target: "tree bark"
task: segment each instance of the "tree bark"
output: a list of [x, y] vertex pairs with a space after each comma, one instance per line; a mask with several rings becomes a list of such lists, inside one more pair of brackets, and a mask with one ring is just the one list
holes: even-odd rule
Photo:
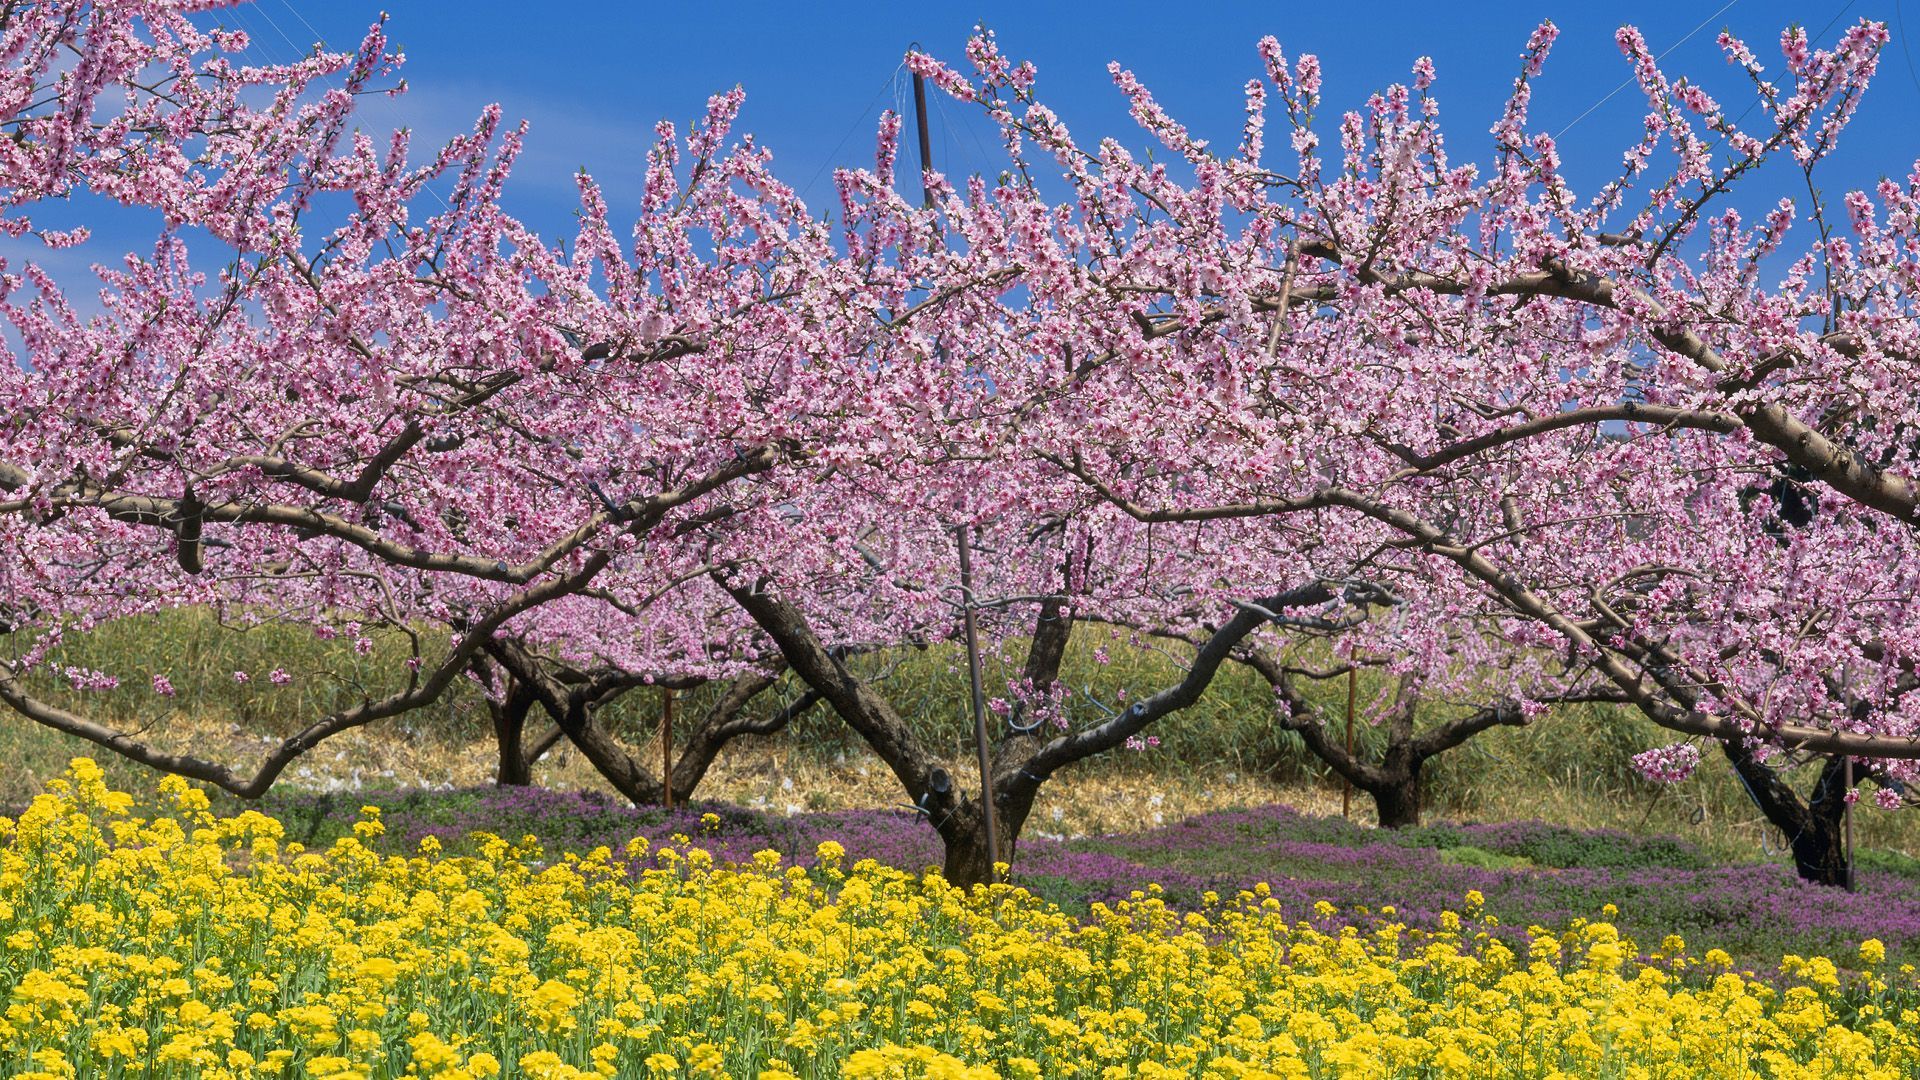
[[552, 748], [565, 738], [564, 730], [555, 724], [545, 733], [525, 748], [524, 758], [529, 774], [533, 766], [539, 763]]
[[[539, 703], [539, 696], [529, 684], [515, 677], [502, 666], [493, 665], [476, 656], [470, 667], [488, 691], [485, 703], [494, 735], [497, 755], [496, 786], [530, 786], [532, 766], [553, 743], [557, 733], [550, 733], [530, 748], [525, 745], [526, 720], [533, 707]], [[505, 679], [505, 686], [496, 686], [496, 679]]]
[[[1023, 709], [1017, 706], [991, 761], [997, 832], [1001, 847], [996, 860], [1012, 866], [1017, 849], [1019, 836], [1031, 813], [1039, 786], [1021, 782], [1032, 753], [1049, 735], [1037, 724], [1030, 727]], [[1041, 602], [1022, 675], [1035, 692], [1046, 693], [1058, 683], [1060, 671], [1076, 620], [1066, 595], [1055, 595]], [[986, 844], [984, 816], [977, 815], [976, 835], [962, 842], [984, 851]], [[985, 867], [984, 856], [975, 856], [966, 864]], [[989, 880], [982, 877], [967, 880], [968, 885]]]
[[1363, 788], [1375, 802], [1378, 821], [1381, 828], [1393, 829], [1417, 827], [1420, 823], [1422, 814], [1420, 761], [1413, 761], [1396, 775], [1390, 774], [1385, 782]]
[[524, 746], [524, 734], [527, 716], [538, 700], [530, 688], [516, 679], [510, 679], [506, 694], [500, 702], [488, 700], [487, 705], [494, 731], [498, 756], [496, 786], [527, 786], [531, 784], [531, 762]]
[[[1299, 735], [1309, 752], [1374, 801], [1379, 827], [1393, 829], [1418, 826], [1422, 812], [1421, 771], [1426, 758], [1458, 742], [1440, 744], [1434, 740], [1420, 740], [1415, 737], [1414, 716], [1421, 699], [1414, 681], [1403, 677], [1389, 715], [1382, 720], [1389, 741], [1379, 763], [1367, 761], [1352, 753], [1311, 716], [1295, 690], [1291, 675], [1275, 657], [1249, 650], [1240, 659], [1267, 679], [1289, 712], [1281, 726]], [[1442, 729], [1450, 732], [1475, 722], [1464, 718]]]
[[915, 805], [938, 825], [963, 802], [947, 763], [924, 746], [898, 712], [821, 641], [802, 612], [792, 604], [763, 591], [758, 584], [743, 585], [720, 580], [721, 584], [777, 645], [784, 658], [798, 676], [821, 696], [887, 765]]
[[952, 815], [937, 828], [943, 842], [944, 854], [942, 873], [949, 883], [964, 889], [991, 881], [992, 862], [1012, 864], [1017, 835], [1025, 819], [1011, 820], [1003, 807], [997, 821], [1001, 850], [990, 857], [986, 829], [986, 819], [977, 800], [965, 798], [954, 809]]
[[[832, 707], [892, 771], [915, 806], [927, 817], [943, 843], [943, 873], [950, 883], [965, 888], [988, 881], [994, 860], [1010, 862], [1014, 844], [1031, 804], [1031, 794], [1013, 785], [996, 785], [1002, 850], [990, 853], [986, 839], [986, 820], [978, 801], [962, 791], [952, 765], [926, 746], [887, 700], [853, 672], [821, 641], [800, 609], [756, 587], [721, 583], [774, 641], [795, 673]], [[992, 765], [998, 782], [1012, 758], [1004, 742]], [[1021, 766], [1015, 761], [1010, 768], [1017, 775]]]
[[[1417, 827], [1422, 816], [1421, 775], [1425, 762], [1496, 726], [1522, 727], [1530, 722], [1526, 712], [1516, 702], [1506, 701], [1454, 717], [1417, 732], [1414, 719], [1422, 699], [1415, 684], [1404, 678], [1388, 714], [1378, 723], [1386, 732], [1387, 744], [1378, 762], [1369, 762], [1350, 752], [1315, 719], [1295, 688], [1293, 676], [1300, 673], [1309, 678], [1325, 678], [1346, 673], [1344, 668], [1326, 672], [1304, 672], [1286, 667], [1278, 657], [1249, 648], [1235, 657], [1264, 677], [1288, 710], [1280, 726], [1299, 735], [1308, 751], [1351, 784], [1367, 793], [1374, 801], [1381, 828]], [[1624, 696], [1610, 691], [1576, 691], [1550, 697], [1556, 703], [1599, 702], [1624, 703]]]
[[636, 763], [623, 747], [592, 716], [585, 694], [577, 690], [566, 696], [561, 715], [556, 718], [566, 736], [617, 791], [636, 805], [658, 805], [664, 801], [664, 786], [658, 778]]
[[1287, 727], [1300, 735], [1310, 751], [1345, 779], [1370, 797], [1375, 804], [1378, 824], [1381, 828], [1394, 829], [1419, 826], [1423, 807], [1421, 792], [1421, 771], [1426, 758], [1415, 751], [1409, 741], [1391, 741], [1380, 763], [1369, 762], [1350, 755], [1316, 722], [1303, 718]]
[[1767, 820], [1786, 837], [1799, 877], [1812, 883], [1843, 888], [1852, 888], [1852, 867], [1847, 856], [1844, 833], [1846, 805], [1845, 757], [1837, 755], [1827, 757], [1810, 797], [1803, 801], [1774, 770], [1757, 760], [1751, 747], [1728, 739], [1720, 744], [1750, 795]]

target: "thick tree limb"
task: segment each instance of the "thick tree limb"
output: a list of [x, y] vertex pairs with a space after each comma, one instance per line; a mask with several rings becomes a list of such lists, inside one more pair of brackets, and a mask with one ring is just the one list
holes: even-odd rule
[[405, 690], [331, 714], [311, 724], [273, 748], [252, 774], [241, 774], [220, 763], [192, 755], [165, 753], [129, 735], [32, 696], [12, 673], [0, 674], [0, 700], [22, 715], [55, 730], [87, 740], [137, 763], [215, 785], [243, 798], [257, 798], [266, 792], [290, 763], [333, 735], [433, 703], [470, 663], [482, 645], [499, 627], [523, 612], [583, 588], [611, 559], [607, 552], [592, 554], [577, 572], [521, 588], [463, 633], [450, 653], [424, 680], [414, 676]]
[[[542, 575], [610, 527], [620, 523], [636, 533], [649, 529], [666, 513], [742, 477], [771, 470], [794, 451], [790, 447], [762, 445], [680, 487], [629, 500], [610, 512], [602, 508], [526, 562], [514, 565], [480, 556], [429, 552], [389, 539], [377, 530], [310, 507], [281, 503], [228, 503], [200, 506], [185, 498], [146, 496], [103, 488], [84, 481], [58, 485], [41, 495], [52, 509], [97, 508], [122, 521], [169, 528], [192, 513], [202, 522], [275, 525], [327, 536], [354, 545], [387, 563], [421, 570], [453, 573], [512, 584], [525, 584]], [[0, 461], [0, 491], [17, 491], [31, 483], [30, 473]], [[37, 502], [32, 498], [0, 503], [0, 513], [21, 512]]]
[[1119, 495], [1083, 468], [1070, 468], [1113, 505], [1140, 521], [1192, 521], [1273, 516], [1309, 509], [1340, 507], [1352, 510], [1398, 531], [1411, 544], [1449, 559], [1491, 590], [1516, 611], [1549, 627], [1575, 648], [1594, 656], [1593, 665], [1650, 719], [1661, 726], [1687, 734], [1739, 740], [1760, 738], [1796, 751], [1920, 760], [1920, 737], [1879, 735], [1791, 725], [1747, 725], [1675, 705], [1660, 698], [1661, 686], [1595, 637], [1598, 628], [1575, 620], [1475, 549], [1462, 544], [1445, 530], [1410, 513], [1345, 488], [1328, 487], [1295, 500], [1177, 509], [1151, 509]]
[[953, 775], [940, 758], [925, 747], [893, 706], [849, 670], [843, 661], [822, 643], [803, 614], [794, 605], [763, 590], [758, 584], [744, 585], [717, 580], [777, 645], [796, 675], [817, 692], [859, 734], [895, 775], [910, 798], [939, 822], [962, 797], [954, 789]]
[[[1244, 638], [1269, 620], [1265, 615], [1243, 608], [1216, 630], [1198, 650], [1183, 680], [1134, 704], [1117, 716], [1093, 727], [1057, 736], [1035, 751], [1016, 780], [1020, 786], [1036, 786], [1061, 767], [1124, 744], [1127, 738], [1167, 715], [1193, 704], [1205, 692], [1221, 666]], [[1277, 612], [1328, 603], [1338, 594], [1326, 585], [1316, 580], [1258, 600], [1258, 607]]]

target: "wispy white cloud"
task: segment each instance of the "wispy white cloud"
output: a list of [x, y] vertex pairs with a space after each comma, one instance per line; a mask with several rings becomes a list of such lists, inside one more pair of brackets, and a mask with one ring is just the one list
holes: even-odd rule
[[[528, 138], [506, 192], [509, 210], [523, 205], [543, 217], [572, 208], [577, 202], [576, 176], [583, 167], [593, 175], [617, 209], [622, 202], [637, 203], [642, 189], [646, 154], [654, 140], [654, 118], [626, 118], [584, 103], [554, 101], [520, 93], [499, 100], [507, 126], [525, 120], [529, 126]], [[421, 159], [446, 140], [469, 131], [484, 108], [493, 101], [486, 89], [443, 83], [430, 88], [410, 89], [399, 97], [369, 99], [361, 119], [365, 127], [387, 129], [407, 126], [415, 133], [414, 155]]]

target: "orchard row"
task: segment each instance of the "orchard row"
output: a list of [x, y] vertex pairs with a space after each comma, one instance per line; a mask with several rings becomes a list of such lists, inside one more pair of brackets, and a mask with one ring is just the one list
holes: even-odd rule
[[[577, 229], [543, 236], [508, 212], [511, 172], [529, 132], [486, 107], [469, 133], [436, 148], [369, 127], [358, 102], [402, 87], [383, 23], [356, 49], [274, 66], [241, 63], [247, 39], [195, 4], [56, 0], [0, 15], [0, 222], [14, 239], [0, 281], [9, 362], [0, 366], [0, 701], [16, 714], [160, 769], [254, 797], [326, 738], [432, 705], [462, 678], [488, 687], [506, 775], [563, 737], [637, 802], [685, 794], [732, 737], [777, 728], [792, 712], [746, 705], [786, 672], [872, 745], [946, 844], [948, 877], [972, 883], [1009, 856], [1039, 785], [1076, 760], [1154, 739], [1154, 723], [1197, 700], [1224, 663], [1252, 664], [1275, 688], [1274, 724], [1295, 728], [1399, 821], [1417, 818], [1420, 763], [1493, 725], [1529, 723], [1560, 700], [1618, 700], [1675, 733], [1644, 770], [1678, 780], [1709, 751], [1730, 760], [1813, 880], [1845, 879], [1840, 813], [1862, 791], [1899, 806], [1915, 777], [1920, 412], [1912, 378], [1919, 181], [1826, 198], [1818, 179], [1878, 65], [1888, 30], [1861, 20], [1825, 50], [1790, 28], [1774, 61], [1723, 35], [1738, 93], [1729, 103], [1662, 71], [1636, 30], [1616, 37], [1647, 104], [1645, 131], [1610, 184], [1576, 192], [1528, 109], [1557, 31], [1533, 34], [1492, 138], [1444, 139], [1431, 64], [1338, 115], [1323, 110], [1319, 61], [1266, 38], [1251, 56], [1239, 139], [1200, 140], [1125, 69], [1111, 72], [1140, 129], [1124, 139], [1080, 135], [1044, 103], [1035, 71], [978, 33], [958, 67], [915, 53], [910, 69], [997, 127], [1008, 159], [1001, 176], [900, 175], [899, 117], [883, 118], [871, 166], [838, 171], [833, 206], [810, 208], [736, 124], [744, 95], [721, 93], [689, 128], [660, 124], [630, 228], [583, 173]], [[66, 664], [61, 648], [111, 619], [203, 605], [235, 627], [290, 621], [370, 654], [378, 638], [404, 642], [382, 680], [274, 667], [252, 691], [329, 678], [354, 693], [255, 762], [169, 746], [93, 708], [100, 689], [150, 686], [155, 719], [170, 709], [171, 673]], [[1018, 670], [991, 688], [993, 813], [848, 656], [959, 639], [969, 621]], [[595, 711], [623, 691], [719, 681], [728, 697], [665, 774], [606, 732]], [[1057, 679], [1068, 636], [1092, 622], [1167, 644], [1189, 664], [1179, 681], [1089, 701]], [[1395, 750], [1377, 762], [1345, 757], [1299, 702], [1301, 680], [1380, 668]], [[152, 242], [78, 273], [15, 251], [92, 246], [87, 215], [110, 203], [151, 226]], [[1795, 792], [1775, 766], [1810, 757], [1826, 763], [1812, 792]], [[557, 735], [523, 741], [528, 715], [550, 716]], [[1418, 702], [1452, 715], [1416, 731]]]

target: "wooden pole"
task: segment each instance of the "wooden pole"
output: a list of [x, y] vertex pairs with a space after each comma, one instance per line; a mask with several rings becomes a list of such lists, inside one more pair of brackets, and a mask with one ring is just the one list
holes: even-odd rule
[[662, 687], [662, 717], [660, 738], [664, 800], [665, 807], [671, 811], [674, 804], [671, 772], [672, 768], [671, 747], [671, 730], [674, 702], [674, 690], [669, 687]]
[[[927, 173], [931, 170], [930, 139], [925, 84], [923, 76], [916, 72], [912, 76], [913, 93], [916, 117], [919, 152], [923, 185], [923, 208], [932, 208], [934, 200], [932, 190], [925, 178]], [[910, 51], [918, 51], [918, 42], [909, 47]]]
[[[1347, 758], [1350, 766], [1353, 758], [1354, 740], [1354, 719], [1357, 689], [1357, 667], [1350, 663], [1348, 674], [1348, 690], [1346, 708], [1346, 721], [1345, 746]], [[1343, 818], [1350, 817], [1350, 811], [1352, 784], [1351, 779], [1343, 773]]]
[[[988, 850], [987, 880], [990, 884], [997, 879], [996, 865], [1000, 852], [991, 771], [991, 765], [972, 583], [971, 557], [968, 526], [962, 525], [957, 528], [964, 622], [977, 755], [980, 773], [982, 806]], [[925, 176], [931, 169], [930, 134], [924, 77], [915, 71], [912, 78], [919, 154], [922, 173], [923, 208], [932, 209], [935, 196]], [[944, 344], [936, 344], [940, 354], [944, 356]], [[909, 51], [918, 51], [918, 42], [909, 46]]]
[[1845, 757], [1845, 778], [1846, 790], [1843, 795], [1844, 803], [1845, 854], [1847, 862], [1846, 887], [1848, 891], [1855, 891], [1854, 839], [1853, 818], [1854, 769], [1852, 755]]
[[997, 828], [979, 649], [974, 604], [969, 528], [963, 524], [957, 529], [965, 637], [967, 646], [974, 729], [981, 783], [981, 795], [987, 843], [989, 851], [987, 879], [990, 884], [997, 878], [995, 866], [1000, 852], [997, 835]]
[[[999, 858], [998, 830], [992, 783], [991, 763], [972, 584], [971, 556], [968, 525], [960, 525], [957, 530], [964, 621], [976, 746], [980, 774], [982, 807], [988, 850], [987, 880], [990, 884], [997, 879], [996, 864]], [[932, 209], [934, 202], [933, 191], [925, 176], [931, 169], [930, 134], [924, 77], [915, 71], [912, 80], [919, 153], [922, 173], [923, 208]], [[909, 51], [918, 51], [918, 42], [909, 46]], [[944, 355], [944, 344], [937, 344], [937, 349]]]

